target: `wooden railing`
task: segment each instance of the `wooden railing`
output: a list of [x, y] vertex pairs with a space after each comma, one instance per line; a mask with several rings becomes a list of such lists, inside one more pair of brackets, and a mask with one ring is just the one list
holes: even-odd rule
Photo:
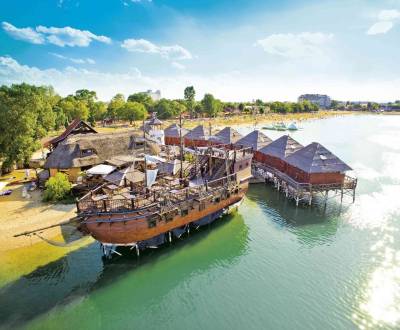
[[288, 185], [297, 190], [309, 191], [313, 190], [317, 190], [324, 191], [328, 190], [355, 189], [357, 185], [357, 179], [346, 175], [344, 179], [343, 183], [316, 184], [298, 182], [288, 175], [282, 172], [277, 169], [258, 162], [253, 164], [256, 172], [260, 169], [265, 172], [269, 172], [279, 179], [283, 181]]

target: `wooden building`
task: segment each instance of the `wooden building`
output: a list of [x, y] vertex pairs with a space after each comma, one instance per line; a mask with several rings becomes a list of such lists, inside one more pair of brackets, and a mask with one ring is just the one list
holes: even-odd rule
[[97, 133], [97, 131], [92, 128], [89, 124], [80, 119], [74, 119], [62, 134], [52, 139], [43, 145], [51, 150], [54, 150], [58, 145], [60, 143], [72, 135], [83, 134], [89, 134]]
[[235, 143], [235, 144], [239, 146], [250, 147], [253, 149], [254, 157], [255, 159], [259, 159], [261, 158], [259, 152], [259, 150], [266, 146], [272, 142], [272, 140], [260, 131], [259, 130], [255, 130], [243, 137]]
[[[164, 134], [165, 144], [168, 145], [180, 145], [180, 126], [177, 124], [173, 124], [169, 126], [164, 130]], [[184, 128], [182, 128], [182, 136], [184, 137], [188, 132], [189, 131]]]
[[185, 135], [184, 140], [185, 146], [192, 147], [201, 147], [208, 146], [209, 144], [209, 134], [202, 124], [198, 126], [191, 130]]
[[304, 147], [288, 135], [284, 135], [260, 149], [254, 158], [258, 161], [264, 164], [280, 171], [284, 172], [286, 168], [286, 163], [285, 159], [290, 155]]
[[287, 156], [285, 160], [287, 164], [285, 172], [296, 181], [301, 183], [320, 184], [343, 184], [345, 177], [345, 172], [352, 170], [350, 167], [319, 143], [313, 142], [305, 147]]
[[147, 147], [147, 152], [157, 153], [157, 146], [149, 141], [144, 141], [143, 137], [137, 135], [140, 133], [132, 131], [124, 131], [126, 132], [114, 133], [82, 134], [71, 136], [59, 143], [52, 153], [47, 157], [44, 167], [49, 170], [50, 176], [54, 176], [58, 172], [66, 173], [72, 182], [76, 181], [81, 171], [93, 166], [104, 163], [109, 159], [111, 163], [117, 158], [123, 156], [131, 157], [136, 154], [143, 152], [145, 142]]
[[240, 139], [243, 137], [241, 134], [234, 129], [230, 127], [226, 127], [220, 131], [210, 138], [210, 142], [217, 145], [220, 144], [226, 145], [230, 144], [234, 144]]

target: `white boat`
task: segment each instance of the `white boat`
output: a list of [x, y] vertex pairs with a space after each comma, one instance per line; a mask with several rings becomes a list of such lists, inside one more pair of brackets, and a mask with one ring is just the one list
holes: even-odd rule
[[290, 130], [298, 130], [298, 128], [295, 122], [290, 123], [288, 126], [287, 124], [287, 129]]

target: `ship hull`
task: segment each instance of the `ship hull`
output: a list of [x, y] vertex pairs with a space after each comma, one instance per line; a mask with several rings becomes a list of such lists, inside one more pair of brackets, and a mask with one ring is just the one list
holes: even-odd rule
[[[184, 227], [189, 224], [193, 224], [197, 227], [203, 224], [210, 223], [223, 214], [232, 211], [232, 209], [237, 209], [238, 204], [243, 200], [248, 188], [248, 181], [240, 183], [240, 188], [237, 193], [219, 201], [218, 203], [211, 201], [201, 208], [197, 205], [189, 210], [188, 214], [184, 215], [180, 214], [175, 215], [172, 220], [168, 221], [162, 217], [157, 218], [155, 226], [150, 228], [148, 220], [149, 215], [144, 215], [141, 217], [137, 217], [137, 213], [133, 212], [116, 213], [109, 215], [94, 215], [87, 217], [82, 224], [83, 230], [87, 232], [97, 240], [103, 244], [118, 245], [125, 245], [129, 246], [158, 237], [164, 234]], [[121, 221], [121, 217], [128, 219], [135, 217], [131, 220]]]

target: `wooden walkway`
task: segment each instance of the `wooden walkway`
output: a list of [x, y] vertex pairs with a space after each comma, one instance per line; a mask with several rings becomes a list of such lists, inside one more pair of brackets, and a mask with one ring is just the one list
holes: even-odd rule
[[[276, 169], [261, 163], [253, 161], [252, 172], [254, 178], [254, 182], [258, 182], [273, 183], [276, 189], [283, 192], [287, 198], [295, 200], [297, 206], [301, 203], [307, 204], [311, 206], [314, 198], [319, 195], [323, 197], [325, 204], [329, 198], [340, 196], [342, 203], [344, 195], [351, 195], [353, 203], [355, 200], [355, 192], [357, 184], [357, 179], [346, 176], [343, 183], [331, 184], [317, 184], [301, 183], [296, 181], [286, 174]], [[334, 196], [328, 196], [332, 191]]]

